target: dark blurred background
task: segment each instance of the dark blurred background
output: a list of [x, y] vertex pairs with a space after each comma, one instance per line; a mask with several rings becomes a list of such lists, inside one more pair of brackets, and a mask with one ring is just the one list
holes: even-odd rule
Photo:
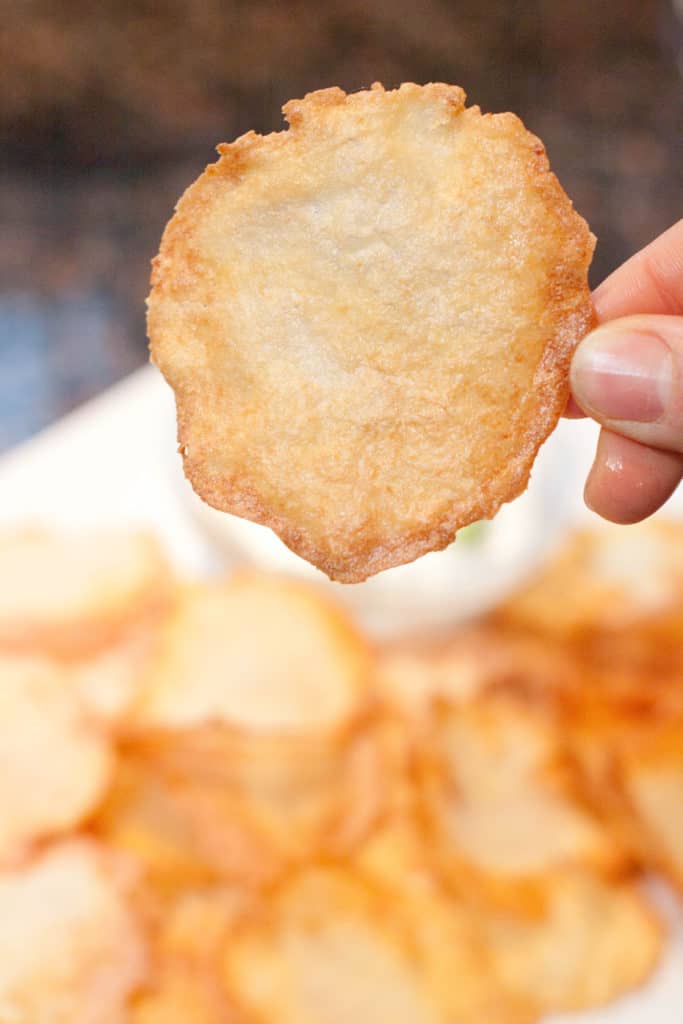
[[280, 106], [288, 99], [334, 83], [352, 91], [378, 80], [392, 86], [406, 80], [460, 83], [486, 111], [513, 109], [545, 142], [555, 171], [599, 238], [593, 283], [683, 214], [683, 0], [315, 0], [157, 0], [5, 0], [0, 25], [0, 449], [17, 442], [146, 361], [144, 309], [149, 263], [177, 196], [214, 156], [212, 146], [252, 128], [264, 132], [281, 127]]

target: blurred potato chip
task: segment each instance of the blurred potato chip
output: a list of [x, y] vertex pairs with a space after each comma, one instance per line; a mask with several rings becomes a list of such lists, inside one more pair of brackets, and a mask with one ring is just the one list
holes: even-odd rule
[[370, 1020], [427, 1024], [470, 1024], [483, 1020], [495, 1024], [531, 1020], [512, 996], [507, 998], [490, 973], [465, 912], [454, 905], [445, 911], [434, 895], [402, 893], [401, 889], [387, 889], [348, 869], [312, 867], [288, 881], [269, 897], [259, 916], [254, 913], [236, 927], [225, 951], [225, 978], [238, 1007], [259, 1022], [292, 1020], [300, 1024], [332, 1024]]
[[0, 1020], [5, 1024], [128, 1024], [127, 1002], [132, 993], [145, 978], [146, 954], [142, 938], [125, 900], [124, 875], [113, 857], [91, 842], [71, 840], [50, 847], [31, 863], [11, 872], [0, 873]]
[[561, 726], [545, 708], [503, 692], [482, 698], [464, 707], [442, 706], [436, 709], [429, 749], [424, 752], [423, 791], [430, 826], [437, 840], [442, 866], [457, 885], [474, 882], [489, 894], [532, 910], [545, 895], [545, 878], [566, 865], [583, 865], [611, 871], [622, 863], [623, 853], [615, 839], [584, 800], [561, 738]]
[[122, 629], [135, 620], [158, 611], [167, 602], [170, 573], [158, 542], [149, 534], [127, 530], [97, 530], [62, 533], [39, 529], [6, 532], [0, 539], [0, 650], [39, 652], [69, 659], [85, 657], [99, 651], [118, 638]]
[[126, 630], [126, 634], [104, 650], [72, 664], [71, 670], [83, 703], [94, 718], [106, 725], [118, 727], [126, 724], [137, 701], [158, 642], [159, 623], [144, 622]]
[[339, 728], [350, 720], [366, 700], [371, 659], [365, 642], [336, 607], [322, 598], [315, 589], [291, 580], [245, 571], [222, 583], [189, 586], [164, 631], [161, 653], [148, 679], [146, 691], [137, 709], [137, 726], [182, 729], [219, 722], [254, 733], [301, 733]]
[[[605, 693], [602, 678], [594, 679], [592, 692], [584, 693], [569, 724], [569, 735], [592, 801], [615, 834], [620, 836], [622, 844], [643, 867], [663, 870], [676, 883], [683, 881], [683, 834], [680, 829], [683, 800], [683, 715], [669, 704], [632, 698], [617, 700], [612, 692]], [[644, 688], [649, 691], [651, 681], [644, 679]]]
[[534, 1018], [528, 1000], [507, 988], [497, 974], [488, 949], [480, 934], [477, 912], [465, 901], [442, 885], [431, 850], [430, 837], [421, 826], [420, 817], [412, 805], [404, 804], [381, 822], [354, 855], [352, 862], [361, 873], [379, 887], [389, 904], [401, 909], [419, 966], [431, 989], [438, 997], [447, 1021], [482, 1020], [500, 1022], [526, 1022]]
[[[119, 834], [122, 827], [151, 841], [153, 835], [189, 851], [212, 873], [256, 885], [276, 876], [286, 864], [316, 854], [339, 855], [353, 848], [365, 835], [385, 805], [390, 765], [380, 736], [368, 727], [348, 729], [318, 744], [314, 739], [284, 737], [252, 741], [221, 726], [218, 733], [199, 729], [188, 737], [157, 736], [135, 744], [128, 766], [132, 773], [117, 802], [109, 801], [108, 828]], [[149, 803], [143, 793], [155, 794]]]
[[142, 900], [146, 913], [155, 917], [165, 912], [168, 901], [186, 886], [200, 885], [213, 877], [194, 835], [175, 803], [172, 792], [144, 765], [129, 757], [119, 759], [111, 788], [93, 820], [93, 827], [97, 835], [108, 845], [125, 852], [139, 865], [146, 891]]
[[412, 717], [430, 708], [436, 698], [454, 704], [466, 703], [491, 690], [512, 688], [516, 691], [551, 695], [564, 690], [574, 681], [572, 667], [561, 653], [541, 640], [505, 631], [495, 626], [476, 625], [460, 629], [444, 642], [426, 647], [403, 648], [395, 644], [380, 652], [376, 677], [376, 684], [382, 699], [389, 707]]
[[110, 742], [83, 708], [73, 680], [66, 669], [46, 660], [0, 654], [0, 861], [10, 861], [23, 853], [34, 841], [75, 827], [93, 811], [108, 785], [112, 768]]
[[593, 655], [609, 667], [617, 663], [633, 666], [641, 661], [655, 661], [672, 647], [677, 654], [683, 641], [683, 523], [654, 519], [632, 526], [607, 526], [575, 532], [527, 587], [510, 599], [498, 613], [499, 620], [562, 640], [579, 640], [581, 653]]
[[[94, 540], [88, 535], [81, 557], [73, 540], [81, 596], [100, 594], [90, 610], [100, 625], [119, 602], [94, 645], [77, 641], [76, 616], [63, 615], [64, 644], [44, 624], [30, 636], [40, 655], [7, 651], [0, 603], [0, 835], [0, 1024], [365, 1024], [529, 1024], [541, 1013], [583, 1009], [615, 998], [646, 979], [662, 947], [662, 926], [626, 876], [637, 867], [660, 869], [683, 887], [683, 664], [676, 660], [675, 555], [656, 604], [624, 589], [615, 620], [588, 607], [581, 627], [578, 599], [570, 627], [526, 629], [500, 619], [468, 627], [427, 648], [389, 646], [377, 654], [336, 609], [309, 586], [253, 572], [175, 590], [163, 562], [148, 559], [145, 584], [104, 601], [107, 559], [95, 586], [83, 568]], [[65, 549], [42, 538], [45, 572], [54, 574]], [[631, 630], [634, 636], [610, 665], [605, 653]], [[605, 663], [587, 662], [578, 639], [590, 635], [600, 640], [585, 650]], [[61, 838], [86, 824], [93, 839]], [[78, 629], [87, 621], [83, 596]]]
[[337, 609], [321, 599], [315, 589], [288, 580], [244, 572], [228, 581], [187, 588], [163, 631], [161, 648], [134, 716], [131, 746], [158, 776], [185, 828], [193, 834], [203, 859], [221, 875], [258, 883], [277, 874], [283, 863], [325, 851], [340, 853], [364, 835], [379, 811], [383, 795], [382, 752], [371, 727], [370, 702], [371, 655], [366, 644]]
[[644, 741], [625, 755], [622, 762], [622, 775], [626, 796], [635, 818], [639, 849], [646, 864], [663, 869], [683, 891], [683, 719], [664, 727], [649, 731]]
[[211, 972], [199, 973], [186, 969], [180, 970], [174, 965], [168, 971], [160, 974], [155, 980], [154, 989], [141, 997], [134, 1005], [130, 1013], [130, 1024], [245, 1024], [243, 1017], [238, 1018], [234, 1010], [227, 1001], [215, 977]]
[[499, 909], [481, 913], [480, 921], [497, 971], [509, 987], [534, 1003], [541, 1012], [583, 1009], [604, 1004], [641, 984], [655, 967], [663, 942], [663, 929], [653, 912], [635, 887], [606, 881], [586, 871], [556, 874], [549, 884], [545, 915], [536, 919]]
[[184, 890], [169, 903], [152, 943], [154, 969], [144, 990], [135, 1001], [131, 1016], [131, 1024], [227, 1024], [238, 1023], [235, 1011], [221, 978], [223, 950], [235, 920], [246, 912], [246, 896], [241, 890], [213, 885]]

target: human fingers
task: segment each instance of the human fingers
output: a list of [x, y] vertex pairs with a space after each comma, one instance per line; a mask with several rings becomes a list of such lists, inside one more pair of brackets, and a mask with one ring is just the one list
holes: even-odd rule
[[645, 445], [664, 450], [683, 453], [683, 317], [650, 315], [628, 317], [601, 325], [582, 341], [575, 352], [571, 369], [572, 396], [584, 412], [612, 431]]
[[683, 218], [651, 243], [632, 257], [607, 278], [592, 295], [598, 318], [602, 322], [636, 314], [661, 314], [670, 315], [683, 314]]
[[600, 434], [595, 459], [587, 480], [584, 495], [587, 506], [606, 519], [623, 524], [638, 522], [652, 514], [670, 497], [683, 476], [683, 457], [677, 453], [654, 449], [603, 428]]

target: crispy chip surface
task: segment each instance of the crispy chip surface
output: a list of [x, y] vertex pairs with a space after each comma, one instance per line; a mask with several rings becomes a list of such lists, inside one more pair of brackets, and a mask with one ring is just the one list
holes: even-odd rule
[[460, 527], [491, 515], [524, 489], [538, 447], [552, 430], [566, 402], [568, 365], [573, 345], [593, 323], [586, 276], [594, 241], [551, 171], [542, 145], [513, 114], [482, 115], [455, 86], [406, 84], [388, 93], [381, 87], [347, 96], [339, 89], [322, 90], [284, 106], [290, 130], [263, 137], [251, 133], [219, 149], [221, 157], [187, 190], [166, 230], [155, 265], [148, 320], [152, 357], [176, 392], [180, 443], [187, 476], [207, 503], [272, 527], [290, 547], [336, 579], [351, 583], [450, 543]]
[[95, 845], [84, 841], [70, 841], [54, 846], [29, 865], [15, 872], [0, 874], [0, 1020], [5, 1024], [127, 1024], [127, 998], [143, 978], [146, 958], [142, 939], [123, 897], [114, 862]]
[[110, 777], [112, 761], [109, 741], [84, 711], [73, 679], [61, 667], [41, 659], [6, 655], [0, 657], [0, 861], [12, 860], [34, 841], [78, 825], [102, 797]]
[[29, 529], [4, 535], [0, 540], [0, 649], [39, 652], [72, 659], [86, 656], [103, 648], [114, 639], [126, 624], [163, 605], [168, 598], [169, 571], [158, 543], [148, 534], [122, 530], [98, 530], [61, 533], [38, 529]]
[[346, 724], [365, 699], [370, 663], [366, 644], [337, 609], [324, 601], [312, 587], [256, 573], [243, 573], [225, 582], [188, 587], [166, 629], [160, 655], [153, 669], [137, 715], [140, 727], [186, 728], [216, 722], [255, 733], [300, 733], [333, 729]]

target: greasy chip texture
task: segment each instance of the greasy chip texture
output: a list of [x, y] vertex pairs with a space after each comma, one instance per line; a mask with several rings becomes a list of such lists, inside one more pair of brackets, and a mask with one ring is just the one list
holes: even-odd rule
[[511, 113], [483, 116], [455, 86], [406, 84], [390, 93], [379, 87], [347, 96], [339, 89], [322, 90], [284, 107], [290, 130], [261, 138], [252, 132], [219, 149], [221, 156], [184, 194], [164, 235], [154, 268], [148, 320], [152, 357], [176, 392], [180, 444], [187, 474], [196, 491], [211, 505], [272, 527], [291, 548], [339, 581], [354, 582], [448, 544], [462, 525], [490, 516], [524, 489], [537, 450], [554, 426], [568, 396], [567, 372], [572, 346], [588, 330], [593, 318], [586, 277], [594, 241], [549, 168], [544, 148]]
[[37, 658], [0, 656], [0, 863], [12, 861], [34, 841], [78, 825], [102, 797], [110, 778], [112, 759], [109, 743], [83, 709], [73, 681], [63, 668]]
[[52, 848], [37, 860], [18, 871], [0, 875], [0, 1020], [5, 1024], [127, 1024], [126, 999], [142, 977], [145, 965], [144, 946], [121, 893], [115, 861], [92, 844], [84, 841], [69, 841]]

